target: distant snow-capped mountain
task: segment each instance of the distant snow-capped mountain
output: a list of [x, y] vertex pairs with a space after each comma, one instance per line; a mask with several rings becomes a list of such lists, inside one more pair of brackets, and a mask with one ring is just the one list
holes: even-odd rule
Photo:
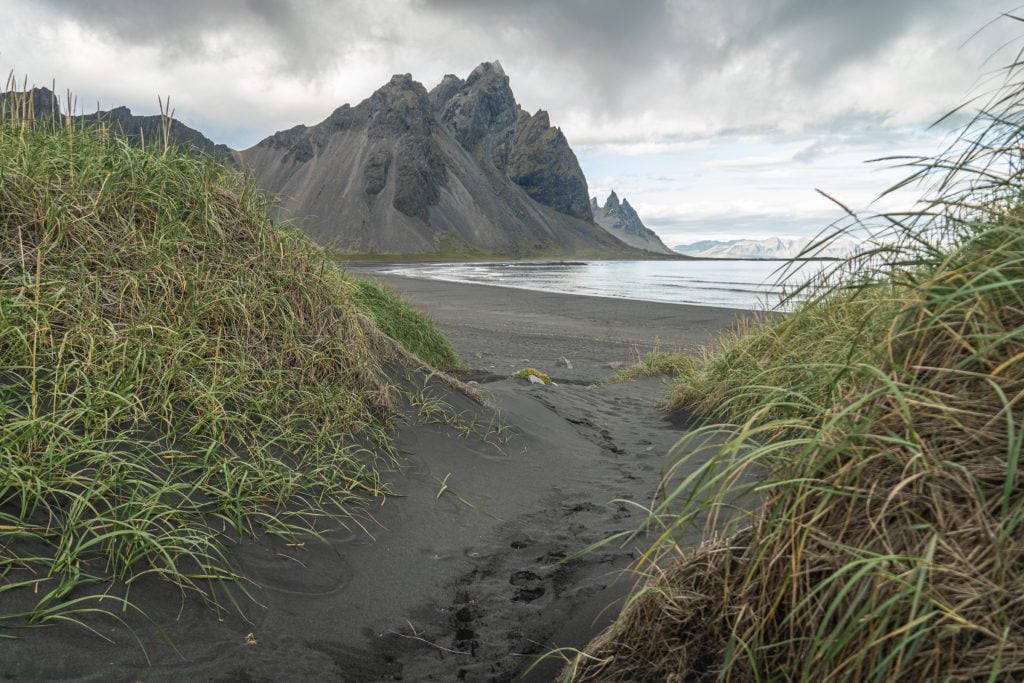
[[[676, 245], [673, 250], [681, 254], [695, 257], [733, 259], [788, 259], [797, 257], [812, 242], [811, 238], [776, 238], [757, 240], [747, 239], [726, 241], [704, 240], [688, 244]], [[863, 246], [853, 239], [839, 239], [832, 242], [825, 247], [814, 250], [813, 256], [823, 258], [845, 258], [859, 251]]]

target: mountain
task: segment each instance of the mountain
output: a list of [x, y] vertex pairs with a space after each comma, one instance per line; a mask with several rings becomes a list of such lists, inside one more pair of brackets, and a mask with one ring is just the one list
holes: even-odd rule
[[[75, 121], [86, 126], [104, 126], [134, 142], [143, 140], [148, 144], [161, 142], [163, 133], [163, 117], [159, 115], [140, 116], [132, 114], [129, 108], [122, 106], [107, 111], [73, 117]], [[177, 119], [170, 118], [168, 133], [170, 142], [176, 145], [190, 148], [224, 162], [234, 163], [233, 153], [226, 145], [217, 144], [198, 131], [187, 126]]]
[[[636, 249], [671, 255], [626, 202], [594, 208], [580, 165], [561, 130], [551, 125], [547, 111], [525, 112], [516, 101], [500, 62], [483, 62], [464, 79], [449, 74], [429, 92], [409, 74], [397, 75], [358, 105], [343, 104], [315, 126], [298, 125], [272, 135], [246, 150], [233, 151], [173, 118], [135, 115], [126, 107], [71, 118], [79, 125], [103, 127], [136, 142], [161, 141], [167, 120], [170, 141], [237, 166], [249, 173], [264, 190], [279, 197], [278, 216], [290, 219], [320, 243], [346, 253], [516, 257], [553, 256], [629, 257], [641, 254]], [[44, 87], [27, 92], [0, 95], [0, 112], [34, 112], [36, 120], [62, 119], [56, 96]]]
[[675, 253], [662, 242], [655, 232], [649, 229], [644, 225], [636, 212], [625, 198], [620, 204], [617, 194], [613, 190], [608, 197], [603, 207], [599, 206], [596, 197], [591, 197], [590, 204], [595, 222], [614, 236], [633, 247], [657, 253], [674, 255]]
[[[807, 246], [812, 242], [811, 238], [776, 238], [758, 240], [739, 240], [723, 241], [707, 240], [675, 246], [674, 250], [678, 253], [693, 257], [735, 259], [789, 259], [798, 257]], [[816, 248], [811, 256], [818, 258], [845, 258], [858, 252], [863, 247], [859, 242], [849, 239], [834, 240], [825, 248]]]
[[48, 88], [34, 88], [24, 92], [0, 92], [0, 118], [6, 119], [12, 117], [16, 120], [55, 121], [61, 117], [61, 112], [57, 96]]
[[[90, 127], [104, 127], [134, 142], [158, 143], [162, 140], [164, 116], [159, 115], [141, 116], [133, 115], [130, 109], [122, 106], [111, 110], [69, 117], [74, 124]], [[49, 88], [41, 87], [22, 92], [10, 92], [0, 93], [0, 117], [14, 116], [18, 118], [30, 118], [35, 121], [50, 122], [62, 124], [67, 120], [60, 107], [58, 98]], [[177, 119], [169, 118], [168, 140], [175, 145], [188, 147], [224, 162], [233, 163], [232, 151], [225, 145], [215, 143], [198, 131], [189, 127]]]
[[498, 61], [479, 65], [465, 80], [449, 74], [429, 92], [409, 74], [399, 75], [356, 106], [344, 105], [314, 127], [300, 125], [270, 136], [249, 149], [235, 153], [235, 159], [266, 190], [281, 197], [281, 214], [294, 219], [319, 242], [352, 253], [491, 253], [515, 256], [562, 254], [627, 255], [633, 250], [594, 223], [585, 178], [562, 132], [550, 125], [548, 114], [542, 110], [530, 115], [517, 104], [508, 80]]

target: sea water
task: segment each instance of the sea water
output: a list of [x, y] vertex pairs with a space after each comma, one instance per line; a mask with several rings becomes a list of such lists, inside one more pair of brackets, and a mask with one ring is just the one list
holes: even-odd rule
[[584, 295], [745, 309], [764, 309], [776, 307], [785, 293], [831, 263], [822, 261], [802, 262], [796, 272], [783, 261], [731, 260], [716, 259], [712, 260], [603, 260], [563, 262], [445, 263], [394, 265], [381, 269], [391, 274], [412, 277]]

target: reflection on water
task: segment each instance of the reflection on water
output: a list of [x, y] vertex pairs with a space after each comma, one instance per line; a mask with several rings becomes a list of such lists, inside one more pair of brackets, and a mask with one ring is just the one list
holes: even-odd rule
[[[667, 261], [622, 261], [482, 263], [449, 263], [388, 266], [384, 272], [403, 276], [459, 282], [465, 282], [562, 293], [749, 309], [762, 309], [776, 306], [784, 289], [778, 284], [779, 270], [785, 263], [778, 261], [698, 260], [688, 261]], [[787, 282], [792, 286], [828, 266], [830, 262], [806, 262]]]

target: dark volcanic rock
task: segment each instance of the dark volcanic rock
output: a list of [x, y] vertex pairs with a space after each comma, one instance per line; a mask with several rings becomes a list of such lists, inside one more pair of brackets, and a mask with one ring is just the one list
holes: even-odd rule
[[551, 126], [547, 112], [541, 111], [532, 117], [518, 106], [509, 85], [509, 80], [498, 62], [479, 65], [464, 82], [448, 77], [432, 92], [432, 99], [444, 103], [438, 117], [465, 147], [474, 151], [482, 161], [488, 161], [499, 171], [525, 190], [532, 199], [555, 210], [588, 222], [593, 220], [589, 205], [586, 181], [575, 156], [560, 130]]
[[537, 202], [585, 221], [594, 220], [589, 205], [586, 181], [575, 156], [560, 129], [551, 128], [547, 112], [539, 111], [532, 117], [521, 109], [516, 102], [507, 77], [498, 62], [480, 64], [465, 81], [449, 75], [431, 91], [430, 98], [438, 112], [438, 118], [467, 150], [473, 151], [481, 161], [487, 161], [521, 187]]
[[435, 112], [441, 112], [449, 100], [465, 86], [464, 80], [452, 74], [446, 74], [440, 83], [428, 93], [430, 97], [431, 105]]
[[452, 133], [456, 139], [464, 148], [471, 150], [478, 145], [486, 134], [500, 134], [516, 124], [519, 108], [509, 85], [509, 80], [498, 62], [480, 64], [463, 83], [447, 78], [432, 91], [432, 99], [442, 105], [438, 110], [438, 118]]
[[318, 240], [343, 250], [383, 253], [478, 253], [482, 250], [512, 255], [591, 252], [611, 255], [627, 253], [628, 246], [593, 223], [586, 183], [577, 161], [560, 130], [551, 127], [545, 112], [532, 117], [518, 106], [499, 62], [480, 64], [465, 80], [449, 74], [429, 93], [408, 74], [398, 75], [358, 105], [340, 107], [319, 125], [296, 127], [274, 135], [236, 156], [266, 190], [280, 195], [283, 215], [302, 219], [300, 224]]
[[366, 110], [358, 111], [346, 104], [338, 108], [326, 119], [316, 126], [310, 127], [300, 124], [284, 131], [280, 131], [260, 142], [258, 145], [284, 151], [284, 156], [287, 161], [301, 164], [310, 161], [329, 141], [332, 135], [366, 122]]
[[[102, 126], [122, 136], [135, 143], [162, 144], [164, 118], [160, 115], [139, 116], [133, 114], [129, 108], [121, 106], [107, 111], [73, 117], [77, 123], [87, 126]], [[176, 119], [171, 119], [168, 138], [170, 144], [189, 149], [225, 162], [233, 162], [231, 150], [225, 145], [215, 143], [198, 131], [187, 126]]]
[[385, 187], [391, 162], [391, 153], [387, 150], [378, 150], [371, 155], [364, 169], [364, 181], [366, 194], [371, 196], [379, 194]]
[[644, 226], [638, 215], [626, 199], [623, 200], [619, 208], [619, 215], [623, 230], [629, 234], [653, 236], [655, 233]]
[[441, 158], [437, 144], [429, 139], [407, 139], [398, 147], [396, 163], [396, 188], [393, 203], [394, 207], [406, 215], [418, 217], [425, 222], [429, 222], [429, 208], [437, 203], [440, 196], [440, 189], [445, 180], [447, 170]]
[[307, 127], [301, 124], [287, 130], [279, 132], [260, 143], [272, 148], [285, 151], [285, 159], [299, 163], [303, 163], [310, 160], [314, 154], [314, 146], [310, 136], [306, 135]]
[[[368, 124], [367, 129], [370, 140], [395, 143], [394, 155], [396, 187], [393, 206], [407, 216], [419, 218], [425, 222], [429, 221], [429, 208], [437, 203], [447, 175], [446, 168], [437, 144], [431, 138], [439, 130], [427, 92], [421, 84], [413, 80], [410, 74], [394, 76], [388, 84], [378, 90], [357, 108], [361, 117], [364, 113]], [[373, 165], [383, 152], [379, 149], [371, 157], [369, 164]]]
[[359, 105], [356, 109], [359, 114], [365, 113], [369, 126], [370, 137], [378, 139], [409, 134], [426, 137], [435, 131], [437, 125], [435, 121], [427, 92], [421, 84], [413, 80], [410, 74], [394, 75], [389, 83], [377, 90], [370, 98]]
[[46, 87], [41, 88], [32, 88], [23, 92], [10, 92], [0, 93], [0, 118], [4, 119], [13, 118], [20, 120], [30, 119], [41, 122], [58, 122], [61, 116], [61, 112], [58, 99], [55, 93]]
[[586, 181], [578, 162], [560, 129], [550, 127], [548, 113], [541, 110], [520, 125], [513, 141], [509, 172], [509, 177], [524, 189], [535, 200], [566, 214], [585, 220], [593, 220]]

